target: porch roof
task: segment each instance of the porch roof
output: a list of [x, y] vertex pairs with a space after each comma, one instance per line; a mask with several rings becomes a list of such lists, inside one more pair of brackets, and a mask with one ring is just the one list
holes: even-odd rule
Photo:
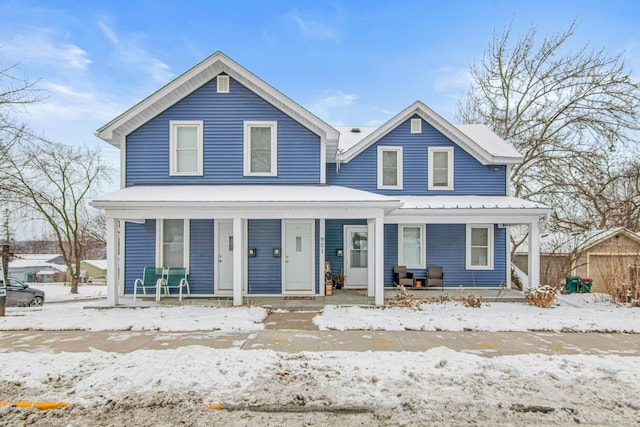
[[519, 218], [526, 219], [526, 223], [536, 217], [544, 217], [550, 215], [552, 211], [549, 207], [543, 204], [509, 196], [484, 196], [470, 195], [464, 196], [450, 195], [448, 196], [397, 196], [403, 205], [386, 216], [390, 218], [403, 219], [421, 217], [425, 217], [430, 221], [442, 223], [451, 222], [458, 222], [452, 218], [463, 218], [468, 221], [475, 217], [483, 221], [488, 220], [494, 221], [520, 223]]
[[390, 210], [397, 208], [402, 204], [399, 199], [364, 191], [338, 186], [310, 184], [310, 185], [143, 185], [128, 187], [95, 199], [90, 203], [93, 207], [106, 209], [115, 208], [168, 206], [199, 207], [214, 206], [218, 208], [283, 208], [321, 207], [326, 208], [376, 208]]

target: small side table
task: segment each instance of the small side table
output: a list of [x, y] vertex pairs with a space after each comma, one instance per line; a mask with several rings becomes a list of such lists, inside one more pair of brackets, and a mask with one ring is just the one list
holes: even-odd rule
[[426, 277], [416, 276], [414, 276], [415, 285], [414, 288], [419, 289], [426, 289]]

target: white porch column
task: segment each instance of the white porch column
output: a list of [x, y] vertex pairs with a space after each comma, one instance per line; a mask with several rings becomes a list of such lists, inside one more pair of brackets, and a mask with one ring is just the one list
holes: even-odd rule
[[375, 297], [375, 292], [376, 263], [375, 242], [377, 241], [377, 237], [375, 231], [375, 219], [370, 218], [367, 219], [368, 231], [368, 255], [367, 266], [368, 264], [367, 295], [369, 297]]
[[325, 233], [325, 219], [321, 218], [319, 221], [319, 240], [320, 238], [319, 247], [319, 286], [320, 290], [319, 295], [326, 296], [325, 275], [326, 246]]
[[243, 252], [242, 219], [236, 216], [233, 220], [233, 286], [232, 284], [233, 292], [233, 305], [236, 306], [242, 305], [242, 278], [243, 274], [242, 270]]
[[374, 291], [375, 295], [375, 304], [379, 306], [384, 305], [384, 220], [383, 216], [377, 216], [374, 221], [374, 226], [375, 230], [374, 234], [375, 254], [375, 287]]
[[118, 270], [117, 272], [118, 255], [116, 225], [116, 219], [108, 217], [106, 219], [106, 244], [107, 266], [107, 270], [106, 274], [107, 278], [107, 304], [113, 306], [118, 305]]
[[539, 225], [538, 220], [534, 220], [528, 225], [529, 237], [528, 269], [528, 277], [529, 279], [528, 288], [540, 286], [540, 252], [539, 229]]

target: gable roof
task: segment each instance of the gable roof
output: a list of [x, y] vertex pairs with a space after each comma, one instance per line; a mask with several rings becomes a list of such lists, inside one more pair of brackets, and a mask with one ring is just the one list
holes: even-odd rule
[[107, 260], [105, 259], [100, 259], [98, 260], [82, 260], [81, 262], [92, 266], [98, 269], [103, 270], [107, 270]]
[[221, 73], [225, 73], [257, 94], [264, 99], [302, 124], [313, 132], [326, 139], [327, 143], [327, 158], [333, 159], [337, 150], [338, 131], [298, 104], [219, 51], [213, 54], [125, 112], [100, 128], [95, 132], [96, 136], [119, 148], [127, 135], [151, 119], [167, 109], [199, 88]]
[[[568, 254], [576, 250], [585, 251], [598, 244], [608, 239], [617, 235], [623, 235], [640, 243], [640, 233], [635, 233], [623, 227], [617, 227], [606, 230], [592, 230], [581, 233], [574, 234], [559, 232], [541, 235], [540, 240], [540, 249], [541, 253], [554, 254]], [[517, 253], [528, 252], [528, 240], [525, 240], [517, 249]]]
[[338, 153], [337, 161], [347, 163], [408, 119], [416, 114], [484, 165], [499, 164], [517, 164], [522, 162], [523, 156], [503, 140], [483, 125], [466, 125], [454, 126], [420, 101], [416, 101], [378, 128], [370, 132], [361, 132], [362, 138], [357, 143], [353, 143], [353, 136], [342, 132], [340, 136], [340, 149], [344, 144], [345, 148], [342, 153]]

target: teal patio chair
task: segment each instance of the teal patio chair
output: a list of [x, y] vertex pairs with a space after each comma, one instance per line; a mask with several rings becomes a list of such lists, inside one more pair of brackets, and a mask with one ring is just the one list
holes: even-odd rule
[[154, 288], [156, 296], [156, 301], [160, 301], [160, 291], [164, 281], [163, 274], [163, 269], [154, 267], [145, 267], [143, 273], [143, 279], [136, 278], [134, 282], [134, 301], [136, 300], [137, 290], [139, 286], [142, 290], [144, 295], [146, 296], [146, 289]]
[[170, 295], [170, 289], [179, 289], [179, 301], [182, 301], [183, 288], [186, 288], [187, 295], [190, 295], [190, 290], [189, 283], [187, 278], [188, 274], [186, 268], [169, 267], [166, 279], [162, 284], [162, 288], [164, 289], [166, 295]]

